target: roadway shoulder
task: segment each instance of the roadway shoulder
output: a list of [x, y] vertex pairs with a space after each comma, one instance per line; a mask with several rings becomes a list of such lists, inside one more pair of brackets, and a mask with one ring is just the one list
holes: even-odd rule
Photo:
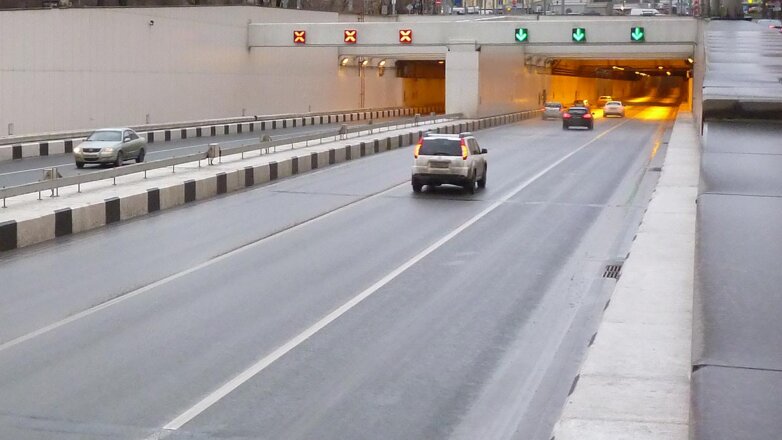
[[693, 268], [695, 241], [695, 203], [698, 189], [700, 148], [691, 113], [682, 113], [677, 118], [670, 140], [661, 176], [632, 246], [599, 329], [553, 434], [556, 440], [594, 440], [601, 439], [622, 440], [683, 440], [688, 438], [691, 355]]

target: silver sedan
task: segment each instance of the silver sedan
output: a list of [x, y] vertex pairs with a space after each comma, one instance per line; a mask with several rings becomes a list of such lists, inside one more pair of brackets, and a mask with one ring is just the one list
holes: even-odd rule
[[146, 140], [138, 135], [134, 130], [127, 128], [112, 128], [97, 130], [90, 134], [83, 142], [72, 150], [77, 168], [83, 168], [85, 164], [91, 163], [100, 164], [112, 164], [117, 167], [122, 165], [125, 161], [133, 159], [140, 163], [144, 161]]

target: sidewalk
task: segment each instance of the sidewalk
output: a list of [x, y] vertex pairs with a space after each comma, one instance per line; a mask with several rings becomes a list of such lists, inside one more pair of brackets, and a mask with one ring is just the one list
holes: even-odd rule
[[699, 178], [700, 148], [691, 113], [680, 112], [674, 125], [660, 179], [653, 195], [593, 344], [582, 367], [574, 390], [569, 398], [552, 435], [557, 440], [684, 440], [688, 439], [689, 425], [693, 276], [696, 204]]

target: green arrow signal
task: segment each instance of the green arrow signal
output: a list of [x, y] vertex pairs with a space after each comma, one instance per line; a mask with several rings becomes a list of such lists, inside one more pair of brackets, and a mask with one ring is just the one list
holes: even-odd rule
[[645, 40], [645, 32], [643, 27], [632, 27], [631, 30], [631, 41], [636, 42], [640, 42]]
[[515, 31], [515, 40], [518, 42], [527, 42], [528, 40], [529, 34], [526, 28], [517, 28]]
[[576, 42], [585, 42], [586, 40], [586, 32], [584, 28], [573, 28], [572, 33], [572, 40]]

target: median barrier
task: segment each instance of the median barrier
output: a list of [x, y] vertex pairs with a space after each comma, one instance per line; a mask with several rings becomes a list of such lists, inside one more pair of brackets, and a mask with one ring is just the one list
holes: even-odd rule
[[[233, 163], [239, 169], [221, 170], [209, 176], [190, 178], [174, 184], [145, 189], [135, 193], [110, 198], [98, 203], [65, 208], [33, 218], [0, 222], [0, 251], [10, 250], [93, 229], [109, 224], [180, 206], [186, 203], [207, 199], [222, 194], [264, 184], [294, 175], [294, 162], [297, 175], [302, 173], [381, 152], [412, 145], [424, 132], [414, 126], [403, 128], [408, 131], [402, 135], [390, 134], [367, 141], [354, 142], [350, 144], [313, 152], [294, 152], [292, 157], [249, 166], [241, 166], [242, 161]], [[123, 168], [101, 171], [97, 173], [118, 173], [124, 176], [132, 174], [129, 170], [134, 164]], [[503, 119], [493, 118], [482, 119], [496, 126], [501, 121], [520, 121], [520, 115]], [[444, 122], [453, 132], [470, 124]], [[198, 168], [185, 168], [190, 171], [203, 172], [212, 168], [205, 166]]]
[[[330, 112], [316, 115], [310, 114], [298, 116], [259, 116], [228, 119], [223, 123], [206, 123], [211, 121], [200, 121], [168, 124], [170, 126], [156, 125], [132, 126], [135, 131], [149, 143], [158, 143], [198, 137], [218, 136], [308, 125], [326, 124], [336, 120], [349, 121], [381, 117], [389, 117], [393, 115], [411, 115], [417, 112], [435, 109], [432, 106], [423, 108], [387, 109], [366, 112]], [[71, 153], [73, 147], [79, 144], [92, 130], [0, 138], [0, 161]], [[309, 123], [304, 122], [309, 118]]]

